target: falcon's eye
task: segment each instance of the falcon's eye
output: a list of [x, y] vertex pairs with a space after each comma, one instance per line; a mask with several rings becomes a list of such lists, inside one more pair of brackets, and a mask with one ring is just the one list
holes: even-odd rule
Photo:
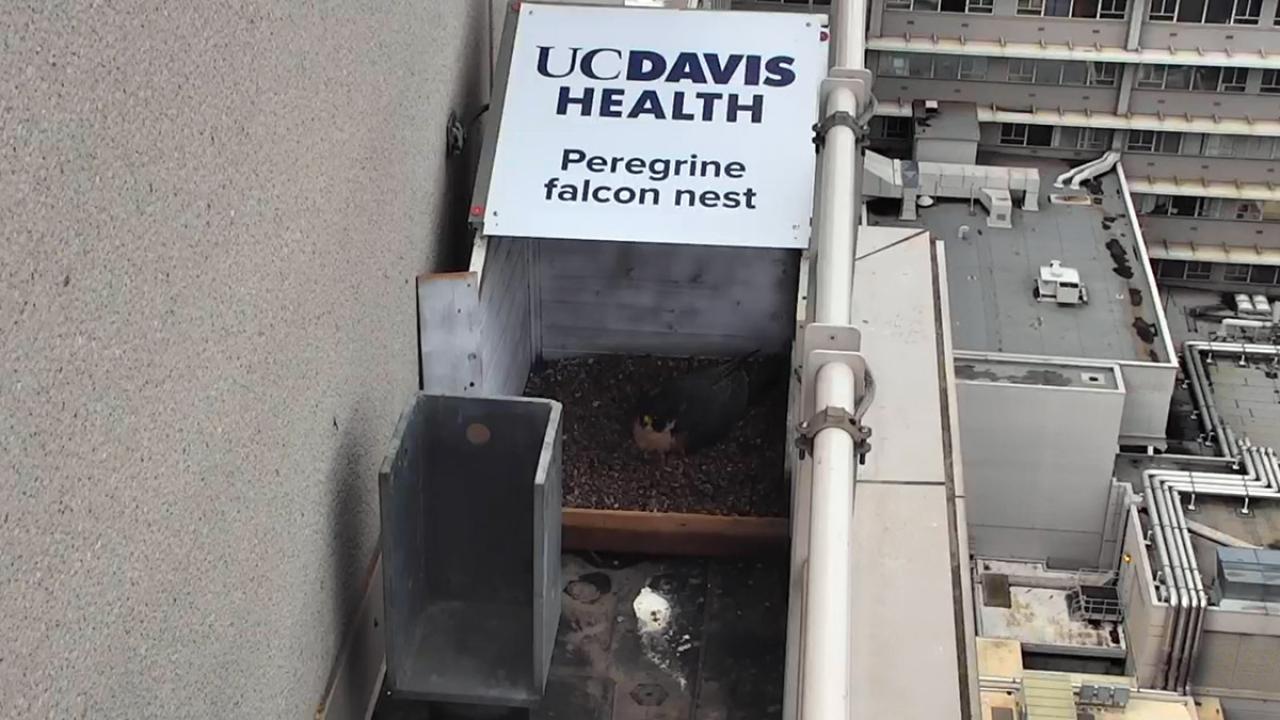
[[653, 428], [653, 417], [650, 415], [644, 415], [642, 418], [642, 424], [647, 428]]

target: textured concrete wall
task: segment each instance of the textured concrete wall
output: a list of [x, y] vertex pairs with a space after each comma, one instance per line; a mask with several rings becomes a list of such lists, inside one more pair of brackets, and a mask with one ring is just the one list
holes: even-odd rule
[[0, 718], [310, 718], [359, 595], [377, 537], [376, 469], [404, 403], [418, 384], [413, 276], [445, 265], [444, 239], [462, 234], [448, 208], [466, 207], [470, 169], [443, 154], [443, 124], [451, 108], [474, 113], [487, 88], [488, 3], [473, 0], [168, 2], [56, 2], [8, 0], [0, 4], [0, 677]]

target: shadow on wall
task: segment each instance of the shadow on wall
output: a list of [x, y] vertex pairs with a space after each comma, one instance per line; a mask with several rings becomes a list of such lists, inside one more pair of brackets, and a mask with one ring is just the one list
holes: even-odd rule
[[[340, 439], [324, 485], [330, 494], [327, 519], [331, 575], [328, 579], [330, 610], [335, 627], [340, 628], [345, 648], [351, 634], [377, 558], [378, 536], [376, 529], [378, 521], [376, 475], [364, 477], [365, 469], [371, 466], [359, 442], [359, 431], [353, 418], [344, 424], [335, 418]], [[359, 680], [361, 673], [344, 672], [340, 677], [331, 677], [326, 684], [326, 690], [335, 682], [351, 683]], [[358, 696], [368, 691], [362, 688], [334, 688], [336, 693], [346, 697]], [[357, 667], [367, 662], [381, 663], [381, 658], [365, 658], [349, 657], [346, 662]], [[368, 527], [372, 525], [376, 530], [372, 534], [372, 556], [370, 550]], [[357, 643], [349, 646], [358, 652], [364, 647]]]
[[[437, 194], [436, 216], [444, 219], [435, 236], [443, 239], [439, 254], [439, 265], [434, 272], [453, 272], [465, 270], [470, 265], [471, 233], [468, 227], [470, 204], [486, 123], [495, 120], [491, 113], [480, 113], [488, 99], [488, 54], [486, 42], [475, 45], [478, 51], [458, 66], [459, 75], [458, 95], [452, 103], [452, 109], [466, 126], [467, 141], [460, 155], [445, 155], [441, 185], [442, 191]], [[466, 33], [474, 37], [489, 37], [490, 9], [471, 13]], [[446, 143], [447, 114], [439, 119], [439, 140], [443, 148]]]
[[[368, 674], [359, 668], [379, 668], [384, 658], [368, 656], [370, 645], [355, 638], [366, 629], [359, 625], [361, 604], [370, 588], [379, 555], [379, 519], [377, 469], [383, 457], [370, 458], [361, 446], [360, 413], [354, 411], [346, 418], [333, 418], [338, 441], [324, 486], [329, 498], [327, 521], [330, 568], [328, 587], [332, 625], [340, 630], [337, 653], [350, 653], [345, 657], [337, 656], [324, 690], [326, 697], [367, 698], [372, 688], [360, 686]], [[440, 218], [436, 227], [424, 227], [421, 246], [435, 252], [434, 272], [462, 271], [470, 264], [471, 238], [467, 219], [487, 114], [476, 118], [488, 97], [488, 41], [472, 43], [473, 53], [456, 59], [455, 95], [443, 109], [437, 125], [441, 165], [434, 174], [436, 191], [428, 194], [425, 201], [435, 204], [425, 216]], [[466, 121], [477, 118], [468, 131], [468, 141], [459, 155], [445, 153], [447, 120], [450, 109]], [[465, 33], [474, 38], [488, 38], [490, 17], [486, 9], [469, 14]], [[381, 454], [392, 439], [389, 435], [375, 446]], [[413, 355], [403, 360], [418, 365], [416, 340]], [[393, 427], [402, 408], [395, 407], [396, 417], [390, 419]], [[381, 608], [376, 608], [374, 617], [381, 618]]]

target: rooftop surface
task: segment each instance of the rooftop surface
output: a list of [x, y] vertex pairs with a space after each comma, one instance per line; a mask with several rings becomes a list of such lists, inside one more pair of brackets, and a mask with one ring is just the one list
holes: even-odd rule
[[983, 559], [974, 598], [979, 605], [977, 633], [983, 637], [1015, 640], [1032, 650], [1123, 657], [1126, 646], [1122, 627], [1118, 623], [1083, 620], [1072, 616], [1068, 596], [1079, 580], [1091, 584], [1103, 582], [1101, 575], [1049, 570], [1039, 563], [1028, 563]]
[[[1040, 169], [1040, 211], [1025, 213], [1015, 201], [1011, 230], [987, 227], [985, 210], [979, 206], [971, 213], [968, 201], [938, 200], [934, 206], [919, 209], [919, 220], [912, 222], [871, 211], [871, 224], [919, 226], [944, 239], [954, 346], [957, 350], [1127, 361], [1166, 361], [1160, 342], [1143, 342], [1135, 328], [1135, 319], [1158, 322], [1147, 273], [1132, 247], [1136, 237], [1114, 172], [1101, 177], [1095, 201], [1088, 204], [1056, 204], [1048, 198], [1068, 191], [1052, 187], [1054, 178], [1069, 167], [1066, 163], [1034, 158], [983, 155], [978, 162], [1003, 166], [1032, 166]], [[1084, 305], [1064, 306], [1036, 301], [1032, 292], [1040, 267], [1055, 259], [1079, 271], [1090, 301]], [[1106, 242], [1114, 238], [1126, 252], [1133, 279], [1118, 276]], [[962, 240], [957, 234], [962, 224], [971, 229]]]

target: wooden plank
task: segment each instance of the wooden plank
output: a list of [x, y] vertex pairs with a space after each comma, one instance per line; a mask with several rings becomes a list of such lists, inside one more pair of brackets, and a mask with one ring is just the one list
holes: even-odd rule
[[480, 338], [482, 322], [479, 306], [478, 278], [474, 272], [461, 272], [425, 275], [418, 278], [418, 294], [423, 390], [431, 393], [469, 394], [478, 392], [482, 382], [481, 349]]
[[565, 508], [562, 513], [563, 533], [563, 547], [567, 550], [586, 550], [653, 555], [728, 556], [748, 556], [776, 552], [786, 552], [789, 546], [789, 524], [786, 518], [769, 518], [573, 508]]
[[530, 353], [531, 361], [535, 361], [543, 356], [542, 337], [542, 320], [541, 301], [542, 276], [541, 249], [543, 241], [530, 239], [526, 241], [528, 249], [526, 259], [528, 270], [529, 283], [530, 333]]
[[523, 391], [530, 365], [529, 334], [530, 319], [529, 308], [527, 253], [521, 246], [524, 241], [508, 238], [489, 238], [485, 270], [481, 278], [481, 306], [483, 317], [483, 331], [481, 340], [485, 392], [498, 395], [517, 395]]
[[371, 569], [365, 580], [363, 599], [347, 633], [326, 687], [324, 698], [315, 709], [314, 720], [369, 720], [380, 691], [385, 668], [385, 637], [383, 629], [383, 584], [381, 554], [378, 550], [371, 562]]

